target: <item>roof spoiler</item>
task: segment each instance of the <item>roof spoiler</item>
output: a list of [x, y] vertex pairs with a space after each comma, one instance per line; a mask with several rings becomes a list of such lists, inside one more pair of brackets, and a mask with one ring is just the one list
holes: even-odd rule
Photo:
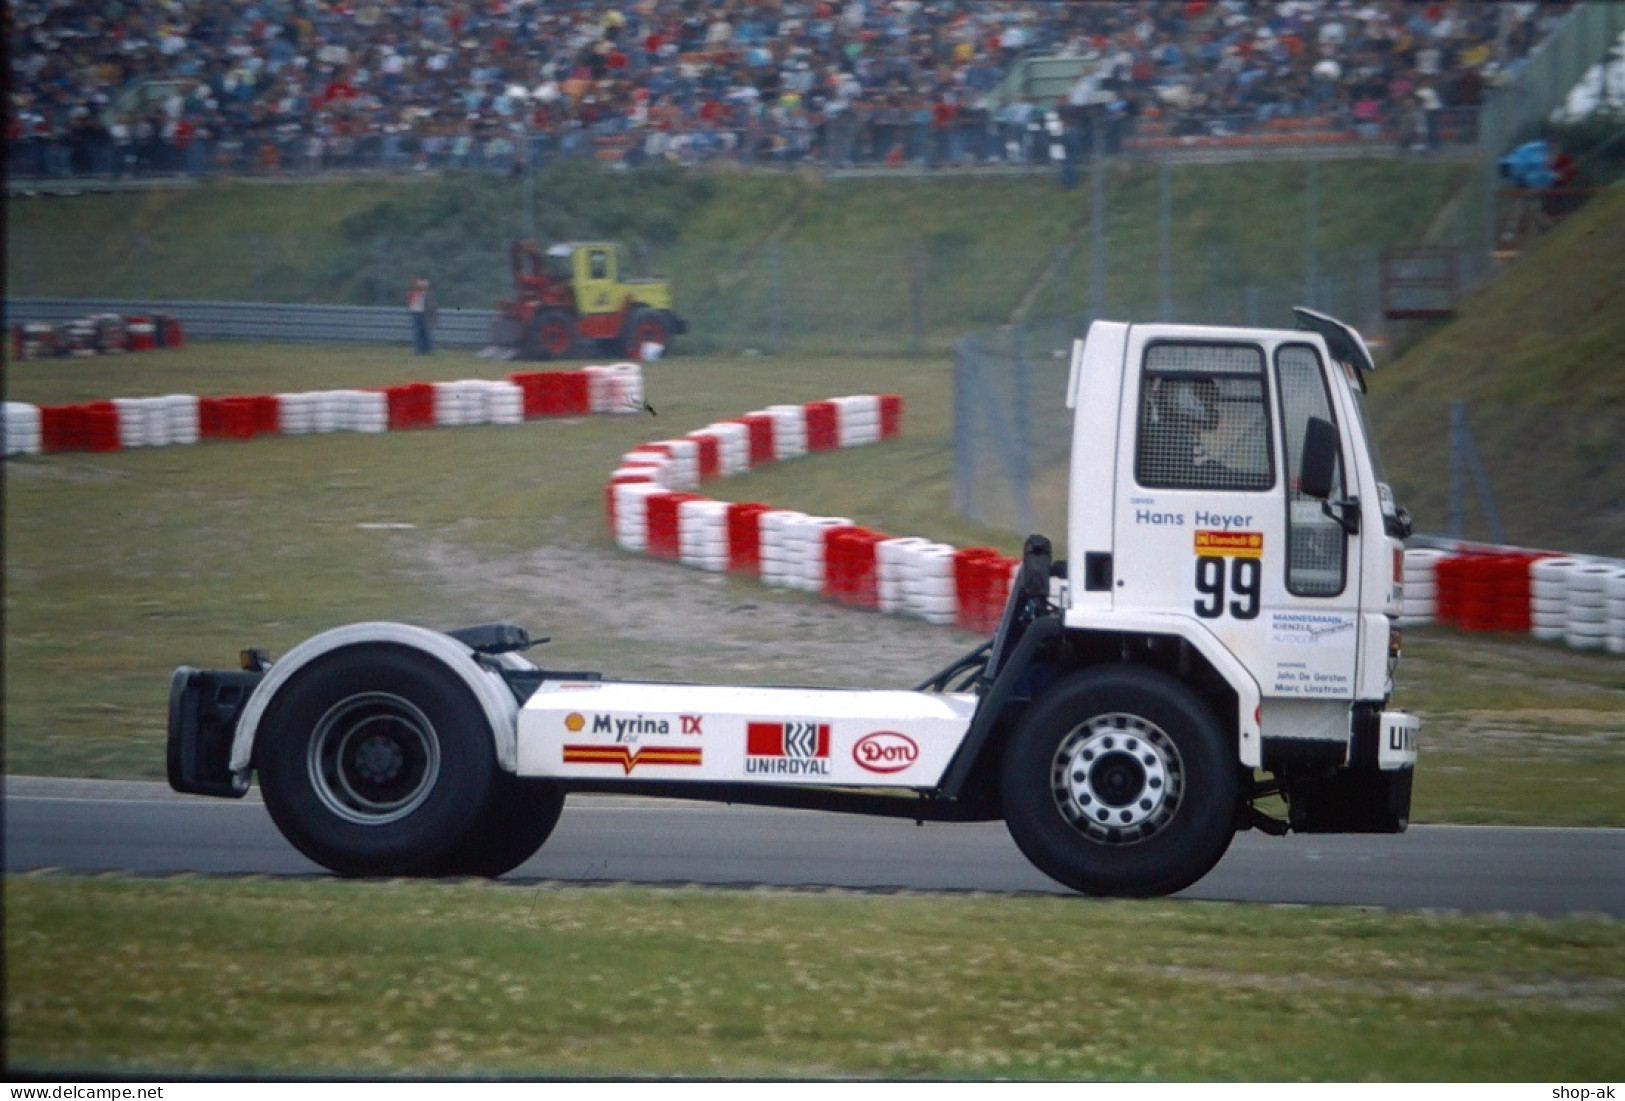
[[1294, 306], [1293, 311], [1300, 329], [1316, 332], [1324, 339], [1331, 355], [1338, 360], [1355, 368], [1364, 389], [1364, 376], [1376, 369], [1375, 362], [1364, 340], [1354, 328], [1326, 314], [1301, 306]]

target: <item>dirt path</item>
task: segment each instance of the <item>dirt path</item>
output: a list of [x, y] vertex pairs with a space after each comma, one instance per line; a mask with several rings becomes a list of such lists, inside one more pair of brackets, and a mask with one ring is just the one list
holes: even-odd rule
[[528, 655], [543, 666], [594, 668], [617, 677], [764, 684], [810, 684], [845, 687], [911, 687], [980, 642], [978, 637], [913, 619], [843, 607], [809, 595], [770, 589], [748, 579], [732, 578], [613, 550], [556, 544], [517, 554], [489, 556], [460, 545], [431, 541], [412, 550], [408, 570], [432, 585], [462, 612], [462, 621], [499, 620], [517, 622], [554, 643]]

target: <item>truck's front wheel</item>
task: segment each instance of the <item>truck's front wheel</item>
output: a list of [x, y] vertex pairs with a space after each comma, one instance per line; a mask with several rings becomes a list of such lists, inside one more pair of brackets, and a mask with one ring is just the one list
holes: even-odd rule
[[265, 802], [275, 824], [294, 846], [317, 863], [343, 875], [443, 875], [449, 858], [465, 853], [493, 814], [499, 775], [491, 731], [479, 705], [465, 685], [436, 659], [400, 646], [364, 645], [340, 649], [314, 662], [279, 689], [259, 725], [255, 757]]
[[1168, 674], [1140, 666], [1089, 669], [1053, 687], [1023, 718], [1006, 749], [1001, 788], [1008, 829], [1020, 849], [1041, 870], [1063, 884], [1090, 895], [1151, 896], [1173, 893], [1199, 880], [1220, 860], [1231, 841], [1240, 774], [1212, 711], [1189, 688]]
[[569, 354], [575, 342], [575, 330], [569, 315], [562, 310], [549, 309], [538, 312], [525, 329], [521, 341], [521, 355], [528, 360], [549, 360], [563, 358]]

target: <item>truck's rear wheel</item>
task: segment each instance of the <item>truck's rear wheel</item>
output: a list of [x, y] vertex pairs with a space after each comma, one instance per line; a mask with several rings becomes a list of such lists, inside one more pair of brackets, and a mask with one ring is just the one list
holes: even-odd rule
[[560, 818], [564, 801], [562, 785], [550, 780], [520, 778], [501, 772], [485, 818], [473, 834], [455, 851], [443, 858], [433, 870], [437, 875], [497, 878], [518, 867], [536, 853], [547, 840]]
[[645, 344], [655, 344], [665, 348], [670, 345], [671, 331], [665, 317], [660, 311], [645, 307], [638, 307], [632, 311], [625, 322], [622, 341], [624, 354], [640, 358]]
[[1090, 895], [1151, 896], [1173, 893], [1201, 879], [1221, 859], [1232, 838], [1239, 791], [1239, 770], [1210, 708], [1186, 686], [1168, 674], [1139, 666], [1089, 669], [1052, 688], [1023, 718], [1006, 749], [1001, 783], [1007, 827], [1020, 849], [1039, 869], [1065, 885]]
[[265, 803], [275, 823], [292, 844], [315, 862], [343, 875], [442, 875], [448, 857], [465, 852], [494, 812], [499, 776], [492, 735], [483, 711], [467, 687], [436, 659], [404, 647], [378, 644], [343, 648], [316, 661], [279, 689], [260, 723], [255, 756]]

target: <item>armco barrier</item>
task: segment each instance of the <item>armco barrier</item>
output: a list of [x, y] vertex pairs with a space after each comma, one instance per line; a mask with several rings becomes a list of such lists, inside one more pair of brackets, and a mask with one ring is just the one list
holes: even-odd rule
[[[180, 343], [182, 328], [188, 337], [206, 340], [241, 340], [316, 343], [410, 344], [413, 334], [404, 308], [242, 302], [166, 301], [143, 299], [87, 299], [24, 297], [5, 300], [7, 322], [61, 328], [88, 316], [166, 318], [169, 323], [162, 331], [168, 343]], [[489, 344], [496, 311], [488, 309], [446, 309], [439, 311], [434, 337], [437, 346], [479, 348]]]
[[[557, 372], [517, 372], [506, 380], [479, 379], [433, 383], [419, 382], [376, 389], [348, 389], [274, 394], [213, 396], [173, 395], [44, 407], [18, 402], [5, 402], [5, 456], [82, 451], [107, 452], [130, 448], [191, 444], [201, 440], [249, 440], [268, 434], [299, 435], [345, 431], [367, 433], [477, 424], [517, 424], [536, 417], [636, 413], [643, 409], [643, 379], [639, 365], [624, 363]], [[703, 443], [691, 439], [686, 445], [699, 449]], [[715, 450], [715, 440], [703, 445]]]

